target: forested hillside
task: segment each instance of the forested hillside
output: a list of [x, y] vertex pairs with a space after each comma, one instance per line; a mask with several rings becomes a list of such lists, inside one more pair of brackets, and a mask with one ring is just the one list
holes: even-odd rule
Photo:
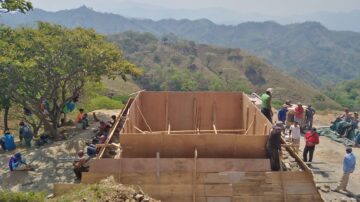
[[235, 91], [256, 92], [261, 93], [267, 88], [272, 86], [275, 90], [275, 97], [278, 102], [288, 99], [310, 103], [314, 103], [318, 108], [329, 107], [339, 107], [336, 103], [318, 91], [309, 86], [286, 75], [268, 65], [258, 58], [247, 54], [244, 50], [237, 49], [223, 48], [201, 44], [197, 44], [191, 41], [181, 40], [173, 35], [168, 35], [164, 36], [160, 39], [149, 33], [142, 34], [134, 32], [128, 32], [109, 36], [109, 40], [118, 44], [124, 52], [128, 60], [140, 67], [144, 68], [144, 75], [135, 79], [136, 83], [146, 90], [166, 90], [183, 91], [206, 90], [217, 91], [221, 90], [228, 91]]
[[326, 88], [325, 93], [327, 95], [343, 106], [348, 107], [352, 110], [360, 110], [360, 79], [354, 79], [356, 80], [347, 81], [339, 84], [334, 87], [330, 87]]
[[[232, 26], [217, 25], [208, 20], [204, 19], [192, 21], [188, 20], [163, 20], [157, 21], [138, 19], [129, 19], [119, 15], [104, 13], [100, 13], [85, 7], [81, 8], [56, 12], [46, 12], [39, 9], [25, 15], [14, 14], [0, 17], [0, 22], [13, 26], [17, 25], [32, 24], [36, 21], [48, 21], [64, 25], [70, 27], [90, 27], [103, 34], [112, 34], [130, 30], [144, 32], [149, 32], [159, 36], [164, 34], [173, 33], [180, 37], [198, 42], [235, 48], [241, 48], [264, 59], [268, 63], [288, 74], [300, 79], [313, 86], [318, 88], [338, 82], [359, 77], [360, 71], [360, 33], [339, 31], [332, 31], [327, 29], [319, 23], [309, 22], [284, 26], [273, 22], [256, 23], [250, 22]], [[309, 78], [308, 75], [314, 76]]]

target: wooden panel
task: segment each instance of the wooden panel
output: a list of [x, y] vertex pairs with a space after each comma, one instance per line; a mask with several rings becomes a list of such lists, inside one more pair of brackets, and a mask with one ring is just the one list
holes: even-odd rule
[[121, 160], [117, 159], [94, 159], [90, 161], [90, 167], [89, 172], [106, 173], [119, 173], [121, 168]]
[[267, 140], [267, 136], [243, 136], [232, 134], [209, 134], [191, 135], [173, 134], [169, 135], [161, 134], [122, 134], [121, 140], [122, 150], [122, 157], [137, 157], [152, 158], [156, 157], [156, 152], [160, 152], [161, 157], [178, 158], [192, 158], [196, 147], [199, 157], [210, 158], [265, 158], [265, 145]]
[[[270, 164], [268, 159], [229, 159], [199, 158], [197, 161], [197, 172], [227, 172], [220, 174], [234, 177], [230, 171], [255, 172], [266, 171], [270, 171]], [[123, 173], [130, 172], [156, 172], [157, 168], [156, 163], [157, 160], [153, 158], [122, 158], [121, 161], [122, 167], [121, 168]], [[160, 172], [192, 172], [194, 167], [194, 160], [189, 158], [160, 158]], [[121, 160], [112, 160], [115, 161], [119, 161]]]
[[171, 126], [171, 130], [188, 130], [195, 129], [194, 126], [194, 102], [195, 98], [194, 93], [184, 93], [178, 92], [180, 93], [169, 92], [168, 95], [168, 112], [169, 122]]
[[[139, 107], [145, 118], [148, 123], [153, 131], [163, 131], [164, 129], [165, 124], [166, 120], [165, 121], [166, 107], [166, 93], [162, 92], [155, 93], [153, 92], [141, 92], [139, 97], [140, 105]], [[145, 131], [149, 131], [148, 130], [147, 126], [143, 124], [143, 125], [139, 126], [141, 130]], [[142, 117], [137, 117], [140, 118]]]
[[81, 182], [85, 184], [91, 184], [96, 183], [111, 176], [113, 176], [115, 180], [120, 181], [119, 176], [119, 174], [104, 173], [88, 172], [83, 172]]
[[54, 194], [56, 197], [66, 193], [72, 190], [79, 188], [84, 185], [78, 184], [54, 184]]

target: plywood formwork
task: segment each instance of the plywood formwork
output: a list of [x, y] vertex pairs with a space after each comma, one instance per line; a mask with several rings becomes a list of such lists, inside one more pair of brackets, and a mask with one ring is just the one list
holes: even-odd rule
[[113, 129], [105, 145], [113, 142], [120, 141], [121, 153], [110, 158], [106, 154], [109, 147], [104, 147], [97, 159], [90, 162], [90, 173], [84, 173], [82, 183], [93, 183], [108, 176], [114, 176], [120, 183], [139, 186], [150, 195], [163, 201], [322, 201], [315, 187], [312, 176], [307, 167], [291, 149], [287, 149], [298, 162], [303, 171], [293, 172], [271, 172], [269, 160], [265, 154], [265, 146], [271, 125], [245, 94], [241, 93], [225, 92], [140, 92], [125, 108], [118, 117], [118, 122], [122, 121]]

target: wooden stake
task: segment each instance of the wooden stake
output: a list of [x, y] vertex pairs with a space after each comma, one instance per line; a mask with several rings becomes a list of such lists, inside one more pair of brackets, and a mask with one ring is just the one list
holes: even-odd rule
[[249, 117], [250, 119], [249, 114], [249, 107], [247, 107], [246, 110], [246, 119], [245, 120], [246, 122], [245, 127], [247, 131], [249, 127]]
[[198, 153], [197, 155], [197, 150], [195, 147], [194, 156], [194, 167], [192, 181], [193, 181], [193, 185], [192, 189], [193, 193], [193, 202], [197, 201], [196, 200], [196, 188], [197, 184], [196, 180], [197, 176], [197, 161]]
[[213, 127], [215, 134], [218, 134], [215, 124], [213, 124]]
[[267, 124], [264, 124], [264, 133], [262, 134], [267, 135]]
[[255, 135], [256, 131], [256, 111], [254, 112], [253, 125], [253, 135]]
[[156, 174], [157, 183], [160, 183], [160, 152], [156, 152], [156, 160], [157, 158], [156, 165], [157, 166], [156, 169], [157, 167]]
[[197, 128], [197, 102], [196, 98], [194, 98], [193, 105], [193, 129], [196, 130]]
[[136, 126], [134, 126], [135, 129], [140, 132], [144, 134], [146, 133], [140, 129]]
[[171, 130], [171, 126], [169, 122], [168, 127], [168, 133], [167, 134], [169, 135]]
[[169, 120], [168, 107], [169, 109], [168, 102], [168, 93], [166, 93], [166, 99], [165, 108], [166, 106], [165, 111], [165, 131], [168, 126], [169, 124]]

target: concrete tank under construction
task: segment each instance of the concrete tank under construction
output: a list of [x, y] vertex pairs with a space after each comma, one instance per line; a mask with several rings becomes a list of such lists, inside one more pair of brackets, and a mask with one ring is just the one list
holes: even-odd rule
[[[300, 169], [296, 171], [286, 171], [272, 172], [270, 168], [270, 162], [265, 153], [265, 144], [272, 125], [261, 113], [245, 94], [236, 92], [139, 92], [136, 97], [130, 99], [120, 115], [98, 157], [90, 162], [90, 171], [83, 174], [82, 183], [93, 183], [112, 174], [118, 182], [128, 185], [139, 185], [143, 191], [155, 198], [164, 201], [177, 201], [181, 202], [192, 201], [217, 201], [221, 202], [250, 201], [322, 201], [321, 197], [316, 188], [311, 171], [301, 159], [295, 154], [291, 148], [286, 147], [287, 152], [294, 158]], [[119, 142], [121, 146], [116, 150], [116, 146]]]

